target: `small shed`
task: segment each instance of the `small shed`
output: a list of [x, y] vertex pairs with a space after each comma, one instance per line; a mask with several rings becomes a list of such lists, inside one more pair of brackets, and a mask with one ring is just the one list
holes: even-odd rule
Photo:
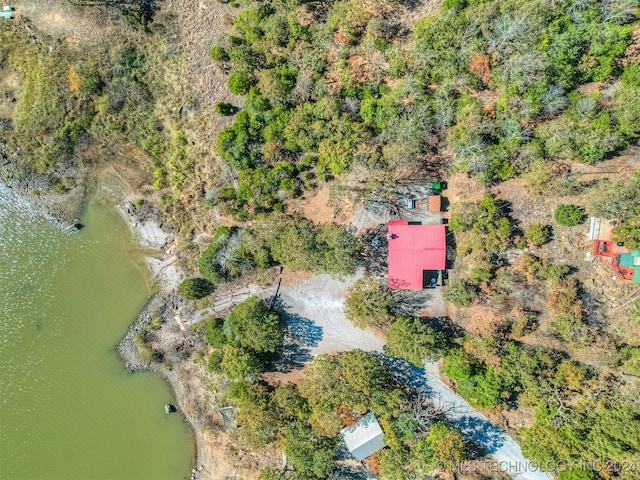
[[342, 428], [341, 434], [349, 451], [357, 460], [362, 461], [377, 451], [386, 446], [383, 440], [384, 434], [378, 422], [373, 413], [369, 413], [362, 417], [354, 426]]
[[628, 253], [622, 253], [619, 255], [617, 263], [621, 266], [629, 269], [633, 269], [633, 273], [631, 279], [633, 284], [640, 284], [640, 250], [634, 250]]
[[13, 18], [13, 8], [9, 6], [4, 6], [0, 12], [0, 18], [11, 19]]
[[442, 207], [442, 197], [439, 195], [430, 195], [428, 198], [428, 211], [433, 212], [440, 212]]

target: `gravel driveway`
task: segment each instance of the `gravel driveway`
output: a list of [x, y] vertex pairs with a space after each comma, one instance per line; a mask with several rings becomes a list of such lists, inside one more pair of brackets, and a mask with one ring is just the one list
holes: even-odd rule
[[425, 362], [424, 377], [426, 385], [436, 405], [442, 407], [442, 404], [455, 405], [448, 415], [449, 419], [461, 432], [465, 438], [478, 444], [498, 462], [499, 467], [514, 479], [525, 480], [550, 480], [551, 478], [548, 474], [538, 470], [537, 466], [524, 457], [519, 444], [506, 434], [499, 428], [491, 423], [485, 416], [473, 409], [464, 399], [453, 392], [439, 379], [439, 365], [434, 362]]
[[382, 352], [385, 341], [371, 331], [357, 328], [345, 317], [343, 310], [344, 301], [348, 288], [358, 277], [351, 277], [346, 280], [340, 280], [323, 273], [298, 282], [291, 286], [281, 286], [279, 294], [280, 306], [287, 316], [287, 332], [291, 342], [297, 345], [299, 360], [305, 361], [318, 354], [345, 351], [357, 349]]
[[[290, 352], [296, 362], [306, 362], [317, 354], [358, 349], [366, 351], [383, 352], [384, 339], [367, 330], [356, 328], [346, 318], [343, 312], [344, 299], [348, 288], [358, 277], [352, 277], [346, 280], [339, 280], [327, 275], [317, 275], [289, 286], [281, 286], [280, 291], [281, 306], [288, 316], [287, 324]], [[392, 359], [389, 364], [401, 381], [412, 380], [412, 387], [427, 390], [433, 401], [456, 406], [449, 413], [449, 418], [465, 437], [479, 445], [498, 462], [498, 466], [513, 478], [520, 480], [550, 480], [551, 476], [539, 471], [523, 456], [519, 445], [440, 381], [438, 363], [427, 362], [424, 371], [409, 367], [406, 363]]]

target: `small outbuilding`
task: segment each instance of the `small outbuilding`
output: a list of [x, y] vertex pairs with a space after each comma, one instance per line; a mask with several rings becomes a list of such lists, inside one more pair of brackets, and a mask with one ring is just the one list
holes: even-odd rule
[[11, 19], [13, 18], [13, 7], [8, 6], [4, 6], [0, 12], [0, 18]]
[[442, 207], [442, 197], [439, 195], [430, 195], [428, 198], [428, 211], [433, 212], [440, 212]]
[[633, 250], [627, 253], [621, 253], [616, 259], [616, 263], [621, 267], [625, 267], [626, 270], [628, 270], [628, 276], [631, 280], [633, 284], [640, 284], [640, 250]]
[[373, 413], [369, 413], [362, 417], [354, 426], [342, 428], [341, 434], [349, 451], [357, 460], [362, 461], [377, 451], [385, 447], [386, 445], [383, 440], [384, 434], [378, 422]]

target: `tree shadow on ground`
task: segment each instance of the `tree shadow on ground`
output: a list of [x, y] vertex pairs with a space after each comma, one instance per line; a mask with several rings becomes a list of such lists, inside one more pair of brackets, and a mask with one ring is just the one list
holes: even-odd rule
[[504, 443], [505, 434], [496, 426], [492, 424], [487, 420], [471, 416], [464, 416], [451, 422], [462, 432], [464, 437], [478, 445], [488, 454], [494, 454]]
[[284, 343], [277, 360], [274, 366], [274, 370], [283, 373], [296, 369], [302, 368], [304, 364], [314, 359], [309, 350], [318, 345], [323, 336], [323, 328], [317, 325], [310, 319], [304, 318], [297, 314], [287, 312], [282, 310], [280, 314], [284, 322], [284, 328], [285, 336]]
[[433, 298], [433, 294], [427, 290], [398, 290], [393, 292], [395, 301], [391, 313], [398, 316], [419, 316], [423, 311], [428, 309], [428, 302]]
[[382, 362], [388, 369], [393, 379], [399, 384], [408, 388], [410, 392], [414, 394], [419, 392], [423, 392], [429, 396], [433, 393], [425, 381], [425, 371], [407, 361], [397, 357], [392, 357], [385, 354], [377, 354]]
[[[445, 415], [451, 415], [448, 419], [455, 427], [461, 431], [466, 441], [472, 443], [479, 455], [480, 449], [488, 454], [492, 454], [504, 444], [506, 434], [498, 427], [490, 423], [487, 419], [466, 414], [476, 411], [460, 398], [453, 402], [446, 402], [450, 405], [438, 405], [449, 413]], [[407, 387], [412, 395], [422, 394], [435, 403], [441, 403], [446, 401], [427, 384], [425, 370], [414, 365], [400, 358], [383, 355], [378, 356], [389, 370], [393, 379], [399, 384]]]

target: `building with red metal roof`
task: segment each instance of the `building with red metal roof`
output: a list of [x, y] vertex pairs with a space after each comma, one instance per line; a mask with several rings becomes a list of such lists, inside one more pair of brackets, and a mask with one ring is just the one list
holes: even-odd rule
[[390, 289], [421, 289], [436, 285], [434, 279], [445, 269], [446, 261], [446, 225], [430, 225], [410, 224], [405, 220], [393, 220], [388, 222], [388, 285]]

